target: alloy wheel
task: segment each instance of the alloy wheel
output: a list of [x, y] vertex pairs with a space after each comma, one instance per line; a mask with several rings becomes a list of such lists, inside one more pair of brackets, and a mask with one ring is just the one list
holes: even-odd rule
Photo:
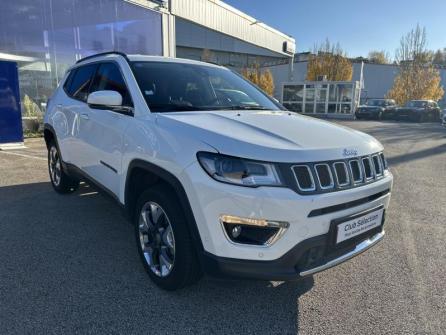
[[142, 251], [146, 262], [151, 271], [156, 275], [160, 277], [165, 277], [169, 275], [173, 269], [175, 258], [175, 242], [174, 235], [171, 224], [167, 215], [159, 204], [150, 201], [144, 204], [139, 215], [139, 226], [138, 226], [140, 245]]
[[49, 167], [51, 179], [55, 186], [59, 186], [60, 185], [61, 177], [61, 171], [62, 173], [61, 166], [60, 157], [58, 153], [56, 146], [52, 146], [50, 150], [49, 157]]

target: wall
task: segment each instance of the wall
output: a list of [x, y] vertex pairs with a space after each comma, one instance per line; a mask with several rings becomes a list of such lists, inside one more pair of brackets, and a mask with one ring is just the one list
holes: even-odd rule
[[[392, 86], [395, 78], [399, 71], [399, 67], [395, 65], [390, 65], [372, 64], [364, 63], [363, 73], [364, 83], [364, 89], [362, 93], [362, 98], [383, 98]], [[280, 65], [270, 66], [269, 68], [273, 74], [276, 88], [274, 95], [279, 100], [281, 96], [282, 83], [287, 82], [298, 82], [306, 80], [307, 65], [307, 61], [294, 63], [294, 71], [290, 71], [290, 65]], [[361, 63], [353, 63], [353, 81], [360, 81]], [[446, 91], [446, 69], [440, 69], [440, 75], [442, 79], [441, 82]], [[446, 97], [443, 97], [442, 103], [446, 103]]]
[[294, 46], [294, 39], [264, 24], [219, 0], [170, 0], [171, 13], [176, 16], [196, 23], [200, 25], [233, 37], [289, 57], [290, 56], [283, 52], [283, 42], [286, 41]]

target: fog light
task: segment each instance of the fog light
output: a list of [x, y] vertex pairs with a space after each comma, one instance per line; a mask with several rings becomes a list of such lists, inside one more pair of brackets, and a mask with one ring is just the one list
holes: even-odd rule
[[232, 227], [232, 237], [235, 238], [239, 237], [241, 233], [242, 229], [240, 225], [239, 225]]
[[248, 218], [244, 218], [231, 215], [221, 215], [220, 219], [227, 237], [233, 242], [241, 244], [259, 245], [268, 246], [278, 240], [289, 226], [289, 222], [277, 221], [273, 221], [262, 219]]

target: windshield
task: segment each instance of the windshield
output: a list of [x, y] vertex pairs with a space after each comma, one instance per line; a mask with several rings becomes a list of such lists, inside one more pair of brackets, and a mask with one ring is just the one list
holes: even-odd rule
[[[368, 100], [366, 104], [368, 106], [379, 106], [381, 107], [386, 106], [387, 101], [385, 100], [378, 100], [372, 99], [374, 100]], [[390, 106], [390, 103], [389, 104]]]
[[408, 107], [422, 108], [426, 107], [427, 103], [426, 101], [411, 101], [407, 102], [405, 106]]
[[136, 79], [143, 95], [151, 111], [156, 112], [216, 110], [252, 109], [257, 110], [280, 110], [281, 106], [268, 97], [254, 86], [233, 72], [225, 68], [203, 65], [167, 62], [133, 62], [133, 69]]

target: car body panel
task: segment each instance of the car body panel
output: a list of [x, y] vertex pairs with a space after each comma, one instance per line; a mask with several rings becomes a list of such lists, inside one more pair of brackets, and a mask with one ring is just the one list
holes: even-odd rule
[[[221, 257], [249, 260], [273, 260], [282, 256], [302, 241], [328, 232], [332, 220], [379, 206], [388, 207], [392, 185], [392, 175], [388, 171], [383, 178], [359, 187], [325, 194], [302, 195], [287, 187], [246, 187], [226, 184], [216, 181], [206, 173], [197, 160], [197, 152], [204, 151], [270, 162], [296, 163], [325, 161], [359, 157], [381, 152], [384, 148], [376, 139], [364, 133], [328, 122], [285, 111], [261, 111], [245, 110], [151, 113], [128, 63], [122, 56], [110, 55], [90, 59], [74, 66], [103, 61], [114, 61], [120, 66], [133, 102], [133, 115], [123, 115], [110, 110], [96, 109], [83, 102], [70, 98], [60, 85], [52, 97], [43, 121], [53, 128], [62, 154], [63, 160], [76, 166], [110, 191], [122, 204], [126, 206], [126, 184], [131, 164], [137, 160], [148, 162], [166, 171], [177, 178], [186, 192], [205, 252]], [[226, 238], [218, 218], [223, 214], [252, 218], [286, 221], [291, 226], [273, 246], [235, 245]], [[370, 202], [328, 214], [309, 218], [310, 210], [337, 205], [372, 195], [383, 190], [390, 190], [387, 194]], [[215, 66], [198, 62], [160, 57], [128, 56], [132, 60], [144, 61], [183, 62]]]

